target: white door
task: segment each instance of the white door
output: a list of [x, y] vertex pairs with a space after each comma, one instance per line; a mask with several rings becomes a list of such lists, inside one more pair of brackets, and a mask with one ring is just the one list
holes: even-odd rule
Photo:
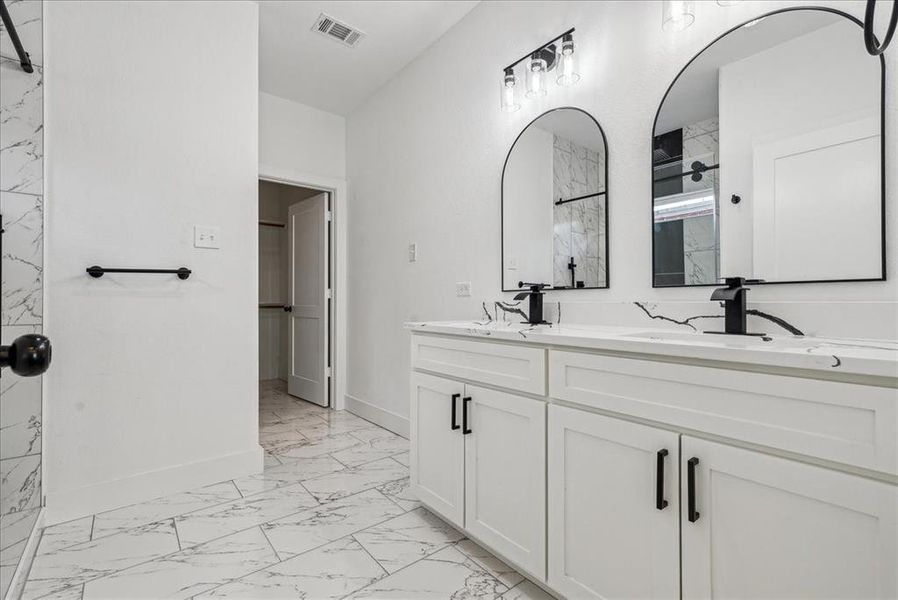
[[327, 214], [328, 194], [323, 193], [290, 206], [288, 215], [290, 312], [288, 338], [288, 392], [305, 400], [324, 406], [328, 406], [328, 338], [328, 249]]
[[[896, 545], [898, 541], [898, 487], [891, 485], [785, 459], [682, 436], [681, 470], [683, 518], [682, 525], [682, 590], [684, 599], [713, 598], [802, 598], [877, 599], [898, 598]], [[694, 483], [694, 512], [689, 507], [691, 459]]]
[[461, 406], [465, 384], [420, 373], [411, 373], [410, 430], [410, 454], [411, 488], [418, 498], [456, 526], [464, 527], [464, 441], [461, 428]]
[[629, 598], [652, 599], [679, 597], [679, 567], [678, 434], [574, 409], [550, 405], [548, 417], [548, 584], [568, 598]]
[[881, 221], [882, 191], [880, 122], [878, 118], [867, 118], [755, 145], [753, 152], [753, 247], [754, 275], [759, 278], [782, 281], [854, 278], [879, 278], [882, 274]]
[[463, 406], [462, 427], [467, 420], [468, 429], [465, 438], [465, 527], [471, 534], [539, 579], [545, 580], [546, 520], [545, 503], [545, 402], [467, 384]]

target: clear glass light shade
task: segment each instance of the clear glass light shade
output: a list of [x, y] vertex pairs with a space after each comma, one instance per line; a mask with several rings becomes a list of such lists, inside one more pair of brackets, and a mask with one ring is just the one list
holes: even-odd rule
[[680, 31], [685, 29], [692, 25], [695, 19], [695, 2], [692, 0], [664, 0], [662, 6], [662, 29], [665, 31]]
[[547, 95], [546, 79], [547, 77], [547, 66], [546, 61], [540, 58], [532, 58], [528, 64], [527, 77], [527, 87], [526, 98], [534, 98]]
[[573, 42], [569, 42], [565, 41], [563, 45], [557, 68], [558, 70], [557, 84], [561, 86], [569, 86], [575, 84], [581, 79], [577, 69], [576, 55], [574, 51]]
[[513, 72], [506, 72], [503, 76], [500, 85], [500, 107], [503, 112], [513, 112], [518, 110], [522, 107], [518, 101], [517, 103], [516, 90], [517, 79]]

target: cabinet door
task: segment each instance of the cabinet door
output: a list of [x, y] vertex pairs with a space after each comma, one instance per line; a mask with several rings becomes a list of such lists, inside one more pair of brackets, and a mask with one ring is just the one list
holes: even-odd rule
[[569, 598], [677, 598], [679, 594], [678, 434], [578, 410], [551, 405], [548, 418], [548, 545], [549, 585]]
[[[464, 442], [460, 426], [461, 399], [465, 385], [453, 381], [419, 373], [413, 373], [411, 383], [410, 426], [410, 453], [411, 487], [421, 501], [428, 505], [458, 527], [464, 527]], [[457, 407], [456, 421], [458, 428], [453, 430], [453, 403]]]
[[[683, 436], [681, 454], [683, 519], [682, 524], [683, 599], [704, 598], [895, 598], [898, 561], [896, 557], [898, 498], [896, 486], [772, 456]], [[689, 510], [689, 469], [693, 470], [695, 509]]]
[[465, 435], [465, 525], [470, 534], [540, 579], [545, 579], [545, 496], [545, 402], [469, 385], [466, 390], [469, 433]]

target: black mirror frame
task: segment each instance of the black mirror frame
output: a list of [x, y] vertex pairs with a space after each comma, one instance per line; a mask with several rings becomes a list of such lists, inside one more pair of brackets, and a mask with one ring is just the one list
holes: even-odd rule
[[[879, 55], [881, 71], [880, 80], [881, 84], [880, 97], [880, 151], [881, 155], [880, 184], [881, 195], [880, 210], [881, 232], [881, 274], [879, 278], [806, 280], [788, 281], [761, 281], [752, 285], [760, 285], [863, 282], [875, 282], [887, 280], [886, 251], [886, 136], [885, 117], [886, 87], [886, 67], [884, 57]], [[696, 59], [712, 46], [731, 33], [754, 21], [783, 13], [799, 11], [821, 11], [839, 15], [855, 23], [861, 30], [858, 43], [864, 43], [863, 34], [864, 23], [851, 15], [840, 10], [827, 7], [803, 6], [780, 9], [760, 15], [731, 28], [715, 38], [697, 53], [682, 67], [665, 92], [658, 106], [653, 123], [652, 138], [654, 138], [660, 112], [669, 94], [682, 75]], [[655, 273], [654, 196], [654, 179], [652, 159], [650, 154], [649, 167], [651, 201], [649, 208], [652, 229], [651, 262], [651, 270], [652, 288], [683, 288], [720, 286], [719, 282], [703, 284], [659, 285], [655, 283]]]
[[563, 106], [548, 110], [539, 115], [528, 123], [515, 138], [507, 154], [503, 165], [500, 183], [500, 287], [502, 292], [515, 292], [521, 290], [517, 288], [509, 289], [504, 288], [505, 279], [504, 256], [504, 179], [508, 161], [512, 152], [521, 136], [537, 121], [544, 116], [557, 111], [568, 110], [578, 111], [589, 117], [596, 126], [602, 137], [605, 155], [605, 242], [604, 246], [606, 270], [605, 275], [605, 285], [579, 288], [548, 288], [548, 291], [572, 291], [606, 289], [610, 288], [610, 278], [609, 241], [610, 237], [609, 218], [610, 193], [609, 172], [609, 164], [610, 160], [607, 137], [604, 130], [596, 119], [586, 110], [572, 106]]

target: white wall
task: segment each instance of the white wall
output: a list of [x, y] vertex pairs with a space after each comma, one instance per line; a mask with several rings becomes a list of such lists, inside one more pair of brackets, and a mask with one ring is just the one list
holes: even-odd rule
[[[551, 293], [549, 299], [608, 301], [695, 301], [709, 307], [709, 289], [652, 289], [651, 284], [651, 157], [652, 125], [660, 99], [683, 65], [722, 32], [765, 12], [798, 2], [742, 2], [732, 7], [720, 7], [714, 2], [698, 2], [696, 24], [683, 32], [662, 32], [660, 2], [604, 2], [482, 3], [348, 119], [348, 168], [352, 210], [349, 235], [350, 284], [348, 396], [402, 417], [408, 416], [408, 333], [401, 328], [404, 321], [482, 317], [481, 301], [500, 297], [499, 202], [501, 168], [508, 148], [524, 126], [547, 109], [567, 105], [582, 107], [598, 119], [609, 140], [610, 289]], [[544, 99], [525, 102], [520, 112], [501, 113], [496, 92], [504, 65], [573, 25], [583, 80], [567, 90], [553, 87]], [[895, 301], [897, 289], [898, 244], [889, 246], [889, 281], [884, 283], [768, 286], [752, 290], [752, 299], [764, 301]], [[898, 156], [895, 94], [887, 98], [887, 156]], [[455, 298], [455, 281], [472, 281], [472, 298]], [[815, 2], [862, 14], [863, 2]], [[895, 189], [889, 190], [889, 228], [896, 232]], [[407, 263], [406, 248], [411, 241], [419, 244], [419, 262]], [[888, 81], [895, 81], [896, 52], [887, 52]], [[887, 181], [898, 181], [898, 161], [887, 162]], [[858, 27], [857, 45], [863, 41]]]
[[514, 152], [509, 155], [504, 178], [504, 242], [506, 266], [504, 289], [517, 289], [519, 281], [534, 282], [553, 282], [553, 148], [554, 134], [534, 126], [527, 129], [517, 141]]
[[[257, 442], [257, 239], [258, 107], [257, 54], [258, 6], [252, 2], [98, 2], [46, 3], [47, 272], [48, 332], [54, 344], [54, 365], [45, 378], [46, 483], [48, 520], [59, 520], [260, 470], [261, 452]], [[172, 276], [109, 275], [93, 280], [83, 270], [93, 264], [130, 267], [190, 267], [194, 272], [187, 282]], [[221, 227], [221, 250], [193, 249], [193, 225]]]
[[[752, 187], [760, 166], [753, 163], [753, 151], [761, 145], [867, 118], [878, 128], [880, 66], [854, 38], [858, 26], [843, 20], [737, 61], [721, 66], [719, 78], [720, 165], [720, 198], [728, 199], [735, 193], [745, 200], [736, 205], [726, 201], [720, 202], [721, 276], [744, 274], [766, 279], [831, 279], [835, 273], [844, 273], [851, 278], [878, 277], [881, 270], [878, 239], [869, 233], [877, 231], [880, 196], [877, 173], [868, 180], [870, 192], [860, 199], [839, 195], [834, 204], [825, 203], [826, 195], [815, 195], [817, 217], [832, 215], [846, 227], [849, 222], [842, 213], [870, 216], [869, 220], [860, 222], [853, 232], [843, 228], [844, 235], [828, 248], [821, 247], [818, 240], [830, 239], [832, 231], [820, 228], [811, 236], [791, 234], [796, 246], [792, 251], [802, 254], [802, 265], [790, 271], [783, 263], [778, 273], [773, 259], [757, 265], [752, 259], [760, 252], [771, 253], [786, 240], [777, 241], [773, 224], [754, 223], [753, 214], [774, 208], [758, 206], [758, 201], [765, 196]], [[867, 143], [869, 151], [860, 156], [865, 172], [874, 169], [880, 158], [879, 139]], [[851, 180], [844, 163], [841, 171], [831, 172], [822, 185], [837, 188], [838, 180]]]
[[263, 92], [259, 94], [259, 164], [271, 170], [286, 170], [335, 179], [346, 179], [346, 121], [344, 117], [320, 110]]

